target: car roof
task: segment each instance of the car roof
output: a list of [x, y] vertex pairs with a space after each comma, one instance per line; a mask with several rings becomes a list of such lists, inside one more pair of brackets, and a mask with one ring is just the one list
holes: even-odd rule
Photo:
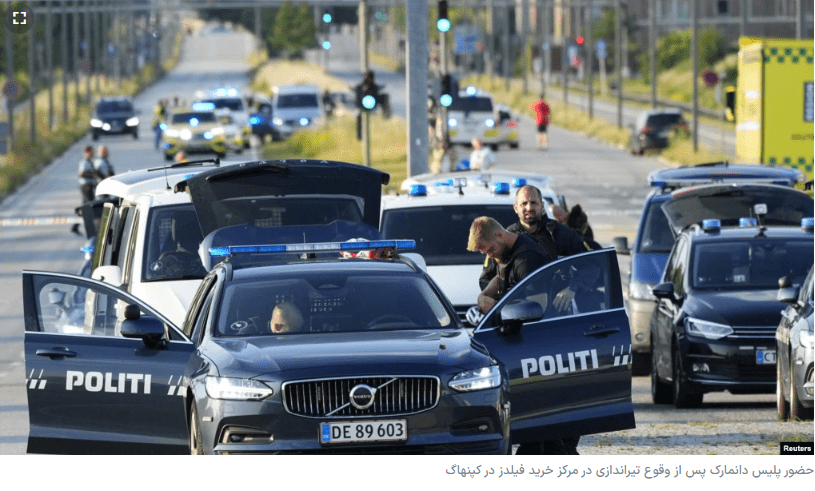
[[[755, 237], [759, 235], [759, 227], [755, 226], [747, 227], [721, 227], [718, 231], [710, 232], [706, 232], [700, 227], [693, 227], [686, 229], [683, 233], [689, 237], [692, 242], [706, 242], [729, 241], [736, 239], [747, 239]], [[761, 232], [764, 236], [772, 238], [807, 238], [812, 239], [814, 234], [810, 231], [805, 231], [802, 227], [782, 226], [771, 226], [767, 227], [763, 227]]]
[[195, 174], [215, 167], [214, 162], [209, 165], [196, 165], [197, 160], [180, 165], [176, 164], [167, 166], [126, 172], [115, 175], [100, 182], [96, 189], [97, 195], [108, 195], [130, 200], [134, 200], [137, 196], [146, 195], [156, 196], [161, 195], [171, 195], [178, 196], [178, 202], [191, 202], [186, 193], [175, 193], [173, 189], [175, 184], [190, 177]]
[[[517, 179], [526, 179], [527, 183], [538, 187], [542, 192], [551, 187], [553, 179], [546, 175], [507, 169], [493, 171], [470, 170], [436, 174], [428, 173], [417, 175], [404, 180], [400, 186], [401, 190], [408, 191], [413, 184], [427, 184], [429, 194], [435, 193], [436, 183], [453, 182], [457, 179], [463, 178], [467, 179], [467, 186], [465, 186], [465, 192], [475, 188], [485, 189], [484, 182], [506, 182], [511, 184]], [[551, 194], [555, 194], [552, 190]]]
[[803, 173], [799, 170], [791, 167], [749, 164], [732, 164], [726, 161], [721, 161], [695, 165], [655, 170], [648, 175], [648, 185], [658, 188], [663, 192], [680, 188], [706, 184], [736, 182], [752, 182], [792, 186], [803, 179]]
[[407, 195], [393, 196], [383, 196], [382, 203], [382, 210], [387, 210], [433, 206], [442, 206], [490, 204], [506, 205], [510, 206], [514, 204], [514, 193], [505, 195], [487, 194], [469, 194], [459, 195], [456, 191], [449, 194], [429, 194], [425, 196], [411, 196]]
[[682, 114], [682, 110], [676, 108], [670, 107], [659, 109], [653, 109], [644, 111], [640, 114], [652, 115], [667, 114]]
[[294, 85], [288, 85], [276, 86], [274, 89], [275, 94], [282, 94], [305, 93], [319, 93], [319, 89], [316, 85], [299, 84]]
[[383, 274], [394, 273], [410, 273], [421, 275], [421, 270], [412, 268], [405, 262], [398, 260], [356, 259], [326, 258], [316, 258], [318, 259], [294, 260], [237, 268], [232, 271], [232, 280], [254, 279], [269, 276], [279, 276], [284, 278], [293, 273], [337, 273], [362, 272]]

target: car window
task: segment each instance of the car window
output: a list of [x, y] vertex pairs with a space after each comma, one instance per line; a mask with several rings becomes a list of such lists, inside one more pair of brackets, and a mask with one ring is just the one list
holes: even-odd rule
[[277, 101], [277, 108], [290, 108], [313, 107], [318, 107], [318, 101], [317, 94], [305, 93], [300, 94], [289, 94], [279, 95]]
[[220, 301], [221, 306], [216, 336], [273, 335], [270, 325], [276, 307], [290, 328], [279, 334], [304, 334], [377, 330], [431, 329], [456, 326], [453, 315], [446, 310], [442, 301], [424, 277], [413, 275], [361, 275], [315, 274], [310, 276], [294, 275], [281, 279], [237, 280], [227, 285]]
[[683, 236], [677, 242], [674, 256], [672, 258], [672, 265], [669, 276], [666, 276], [666, 281], [672, 282], [674, 286], [674, 294], [680, 297], [684, 295], [684, 280], [686, 276], [686, 270], [688, 265], [687, 254], [688, 241]]
[[194, 126], [200, 123], [209, 123], [217, 121], [213, 112], [186, 112], [182, 113], [173, 114], [172, 120], [172, 124], [194, 125]]
[[642, 253], [666, 253], [670, 251], [674, 242], [674, 236], [666, 216], [660, 207], [661, 202], [654, 201], [650, 203], [646, 211], [646, 215], [642, 225], [642, 230], [637, 247], [637, 252]]
[[229, 109], [233, 111], [243, 111], [243, 101], [239, 98], [218, 98], [216, 99], [203, 100], [200, 102], [206, 103], [210, 103], [214, 105], [215, 109]]
[[206, 272], [197, 253], [198, 247], [203, 238], [192, 203], [191, 204], [157, 207], [151, 209], [148, 219], [144, 253], [142, 277], [144, 281], [152, 281], [186, 279], [199, 279], [205, 276]]
[[679, 124], [684, 120], [680, 114], [653, 114], [648, 117], [646, 124], [649, 126], [658, 127], [662, 127], [669, 126], [675, 124]]
[[131, 103], [127, 101], [102, 101], [97, 106], [97, 113], [102, 113], [132, 112], [133, 108]]
[[466, 249], [470, 226], [475, 219], [481, 216], [490, 216], [506, 227], [518, 220], [511, 205], [473, 204], [475, 205], [441, 206], [384, 210], [381, 229], [383, 237], [395, 239], [400, 238], [416, 240], [416, 252], [423, 256], [428, 266], [468, 264], [480, 264], [484, 262], [484, 257], [481, 253], [467, 251]]
[[488, 97], [462, 97], [454, 99], [448, 110], [451, 111], [458, 111], [469, 112], [473, 111], [484, 112], [492, 112], [493, 108], [492, 99]]
[[792, 284], [802, 284], [813, 262], [813, 241], [757, 237], [747, 241], [718, 242], [698, 244], [693, 248], [693, 287], [703, 289], [734, 289], [755, 288], [778, 289], [778, 279], [786, 275]]

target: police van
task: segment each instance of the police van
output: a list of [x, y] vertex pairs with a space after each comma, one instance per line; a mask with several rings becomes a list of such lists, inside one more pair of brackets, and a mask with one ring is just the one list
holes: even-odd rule
[[492, 95], [474, 87], [470, 86], [463, 90], [459, 91], [458, 97], [454, 98], [447, 110], [448, 133], [451, 144], [469, 146], [473, 138], [479, 138], [484, 146], [489, 145], [496, 151], [501, 142], [501, 136], [500, 121]]

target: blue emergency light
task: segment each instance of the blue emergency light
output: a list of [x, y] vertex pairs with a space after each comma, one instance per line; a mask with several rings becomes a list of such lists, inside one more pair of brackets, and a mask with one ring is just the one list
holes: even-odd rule
[[509, 194], [510, 190], [510, 187], [508, 182], [495, 182], [493, 185], [493, 193], [496, 194]]
[[192, 104], [192, 109], [196, 111], [211, 111], [215, 109], [215, 104], [210, 102], [197, 102]]
[[719, 232], [721, 228], [721, 223], [720, 219], [705, 219], [702, 223], [702, 227], [703, 231], [710, 233], [715, 232]]
[[813, 232], [815, 229], [815, 218], [811, 217], [807, 217], [809, 218], [802, 218], [801, 223], [801, 227], [804, 231]]
[[476, 87], [472, 86], [468, 86], [466, 89], [466, 94], [469, 96], [474, 96], [477, 94], [477, 90]]
[[512, 186], [515, 187], [521, 187], [526, 185], [528, 181], [524, 178], [515, 178], [514, 180], [513, 178]]
[[427, 196], [427, 189], [425, 185], [420, 184], [416, 184], [410, 186], [408, 193], [409, 196]]
[[250, 125], [259, 125], [262, 121], [260, 117], [256, 116], [252, 116], [249, 120]]
[[376, 240], [372, 241], [336, 242], [268, 245], [254, 245], [213, 247], [209, 249], [210, 256], [215, 257], [231, 256], [245, 254], [274, 253], [300, 253], [323, 252], [346, 252], [384, 248], [392, 248], [404, 250], [410, 250], [415, 249], [415, 240]]
[[758, 225], [757, 219], [753, 217], [743, 217], [739, 219], [739, 226], [742, 227], [753, 227]]

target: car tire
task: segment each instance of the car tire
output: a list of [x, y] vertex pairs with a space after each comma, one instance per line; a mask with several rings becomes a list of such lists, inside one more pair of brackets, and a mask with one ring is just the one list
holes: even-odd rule
[[776, 363], [777, 368], [776, 385], [776, 395], [777, 417], [778, 421], [784, 422], [789, 420], [790, 412], [790, 404], [785, 400], [782, 369], [780, 363]]
[[133, 139], [138, 140], [138, 132], [134, 132], [132, 133]]
[[92, 140], [97, 141], [99, 138], [99, 134], [94, 132], [93, 134], [92, 132]]
[[794, 375], [794, 362], [792, 358], [792, 354], [790, 354], [790, 377], [789, 408], [789, 420], [793, 421], [798, 420], [813, 420], [813, 408], [805, 408], [798, 396], [798, 387]]
[[203, 449], [201, 443], [202, 439], [196, 404], [193, 402], [191, 406], [189, 422], [189, 447], [191, 455], [203, 455]]
[[670, 385], [660, 380], [657, 372], [656, 353], [654, 349], [653, 343], [651, 343], [651, 393], [653, 404], [670, 404], [672, 401], [672, 394]]
[[517, 143], [510, 143], [509, 145], [511, 149], [518, 149], [519, 147], [519, 143], [515, 142]]
[[681, 354], [678, 346], [674, 346], [672, 361], [673, 385], [673, 400], [675, 408], [695, 408], [701, 406], [703, 398], [703, 393], [694, 393], [686, 380], [682, 362]]
[[492, 151], [498, 151], [499, 149], [499, 145], [495, 144], [491, 144], [490, 147]]
[[651, 374], [651, 353], [632, 352], [632, 375], [636, 375], [643, 376]]

